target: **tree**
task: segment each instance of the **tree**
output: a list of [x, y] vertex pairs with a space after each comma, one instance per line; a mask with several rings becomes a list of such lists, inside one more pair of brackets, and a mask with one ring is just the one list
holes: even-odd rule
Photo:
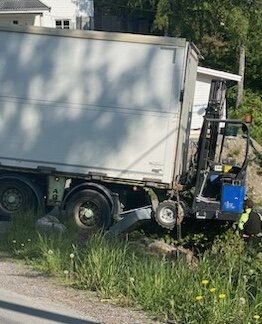
[[[164, 0], [129, 0], [124, 3], [120, 0], [112, 1], [99, 0], [96, 5], [106, 8], [115, 14], [124, 16], [123, 11], [130, 16], [143, 16], [147, 18], [151, 25], [150, 32], [159, 35], [159, 34], [179, 37], [184, 37], [193, 42], [198, 46], [205, 59], [204, 62], [205, 66], [220, 69], [234, 73], [246, 74], [245, 85], [261, 91], [262, 85], [261, 67], [262, 61], [262, 44], [261, 40], [262, 30], [262, 0]], [[240, 84], [240, 98], [243, 85]]]

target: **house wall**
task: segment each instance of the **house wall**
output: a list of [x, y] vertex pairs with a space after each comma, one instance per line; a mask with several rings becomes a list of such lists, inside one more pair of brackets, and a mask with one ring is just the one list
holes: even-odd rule
[[8, 15], [0, 15], [0, 26], [19, 26], [34, 25], [35, 23], [35, 18], [36, 18], [34, 14], [28, 14], [24, 15], [20, 14], [12, 14]]
[[[200, 130], [202, 126], [203, 121], [203, 117], [205, 113], [205, 109], [207, 108], [208, 104], [209, 96], [211, 85], [212, 80], [219, 79], [221, 78], [216, 77], [212, 76], [214, 75], [206, 75], [198, 72], [197, 77], [195, 91], [192, 115], [191, 130]], [[226, 103], [225, 101], [224, 110], [223, 117], [226, 117]]]
[[[55, 28], [56, 26], [56, 20], [70, 20], [70, 28], [74, 29], [79, 28], [79, 21], [82, 21], [81, 29], [90, 29], [91, 20], [90, 17], [93, 17], [94, 13], [93, 12], [93, 0], [45, 0], [41, 1], [46, 5], [51, 8], [50, 12], [44, 12], [42, 17], [40, 16], [36, 17], [35, 25], [38, 26], [48, 27]], [[83, 28], [84, 26], [87, 28]]]
[[207, 107], [208, 103], [210, 88], [211, 86], [212, 76], [203, 75], [198, 73], [197, 76], [196, 86], [195, 91], [193, 108], [192, 117], [191, 129], [200, 129], [202, 125], [203, 120], [203, 116], [205, 112], [205, 108]]
[[56, 28], [56, 20], [67, 20], [70, 22], [69, 29], [93, 29], [93, 23], [94, 11], [93, 0], [43, 0], [42, 2], [52, 10], [48, 11], [44, 11], [42, 15], [38, 14], [22, 13], [4, 14], [0, 14], [0, 26], [11, 26], [15, 25], [20, 26], [32, 25], [45, 27]]

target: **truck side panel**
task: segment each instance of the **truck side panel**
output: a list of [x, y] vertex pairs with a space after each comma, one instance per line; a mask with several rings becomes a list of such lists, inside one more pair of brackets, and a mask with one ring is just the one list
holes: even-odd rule
[[198, 55], [195, 50], [193, 46], [189, 46], [189, 49], [187, 53], [186, 64], [183, 88], [183, 101], [179, 121], [180, 128], [179, 129], [179, 135], [176, 154], [177, 157], [175, 163], [174, 182], [176, 182], [176, 176], [185, 173], [187, 169], [187, 162], [189, 142], [189, 138], [191, 126], [191, 122], [193, 106], [195, 88], [197, 73], [198, 59]]
[[59, 171], [86, 175], [90, 172], [99, 172], [111, 177], [136, 180], [156, 179], [165, 183], [172, 183], [179, 125], [178, 120], [181, 105], [180, 98], [183, 80], [186, 52], [186, 46], [165, 46], [161, 45], [96, 39], [67, 37], [0, 31], [0, 161], [2, 165], [35, 169], [40, 166], [52, 167]]

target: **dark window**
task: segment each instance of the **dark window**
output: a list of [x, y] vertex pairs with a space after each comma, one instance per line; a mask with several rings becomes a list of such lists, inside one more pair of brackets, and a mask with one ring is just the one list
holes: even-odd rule
[[64, 29], [69, 29], [69, 20], [65, 20], [64, 23]]
[[13, 24], [18, 25], [18, 20], [14, 20], [13, 23]]
[[70, 29], [70, 20], [56, 20], [55, 25], [56, 23], [56, 28], [59, 29]]

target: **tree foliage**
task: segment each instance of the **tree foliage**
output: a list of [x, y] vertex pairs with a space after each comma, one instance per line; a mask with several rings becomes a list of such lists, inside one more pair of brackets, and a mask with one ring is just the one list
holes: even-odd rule
[[261, 40], [262, 30], [262, 0], [222, 0], [218, 1], [210, 0], [131, 0], [125, 1], [119, 0], [111, 1], [99, 0], [95, 2], [97, 8], [105, 8], [115, 15], [123, 16], [132, 15], [137, 15], [146, 17], [151, 24], [150, 32], [153, 34], [158, 34], [180, 37], [184, 37], [193, 42], [199, 47], [204, 58], [203, 65], [238, 74], [239, 52], [240, 45], [244, 45], [246, 50], [246, 86], [261, 91], [262, 85], [262, 78], [261, 73], [262, 63], [262, 44]]
[[257, 92], [254, 92], [249, 89], [245, 91], [244, 99], [242, 103], [236, 111], [234, 108], [234, 104], [236, 97], [236, 90], [233, 86], [230, 90], [228, 94], [229, 117], [233, 118], [242, 119], [246, 114], [250, 114], [253, 120], [250, 129], [252, 137], [262, 146], [262, 101], [261, 94]]

